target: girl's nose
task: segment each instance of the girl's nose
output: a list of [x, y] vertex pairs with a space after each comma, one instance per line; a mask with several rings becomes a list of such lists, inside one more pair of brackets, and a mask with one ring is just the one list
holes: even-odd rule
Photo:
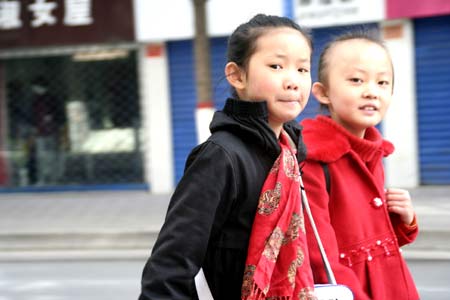
[[284, 88], [288, 90], [298, 90], [299, 88], [299, 78], [297, 72], [292, 72], [294, 73], [291, 73], [285, 78], [284, 83]]
[[285, 83], [285, 88], [288, 90], [298, 90], [298, 84], [297, 84], [293, 81], [291, 80]]
[[372, 99], [377, 99], [378, 97], [378, 91], [376, 86], [369, 84], [366, 88], [363, 93], [363, 97], [365, 98]]

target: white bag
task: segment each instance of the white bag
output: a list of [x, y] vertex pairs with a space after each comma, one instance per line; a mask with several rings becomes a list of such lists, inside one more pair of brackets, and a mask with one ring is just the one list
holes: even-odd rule
[[[350, 289], [344, 285], [334, 284], [314, 284], [315, 293], [316, 297], [317, 295], [317, 300], [353, 300], [353, 295]], [[195, 284], [199, 300], [214, 300], [206, 280], [204, 273], [201, 268], [198, 273], [195, 277]]]
[[318, 300], [352, 300], [354, 299], [352, 291], [346, 286], [345, 285], [335, 284], [316, 284], [315, 283], [314, 288], [315, 296], [316, 294]]
[[198, 273], [195, 277], [194, 279], [197, 292], [199, 300], [213, 300], [213, 297], [210, 290], [207, 282], [202, 268], [201, 267]]

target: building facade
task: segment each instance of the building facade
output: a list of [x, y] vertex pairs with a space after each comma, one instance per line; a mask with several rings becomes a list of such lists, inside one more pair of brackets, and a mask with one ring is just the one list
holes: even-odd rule
[[96, 0], [75, 1], [71, 0], [45, 1], [24, 0], [18, 1], [0, 1], [0, 101], [1, 117], [0, 121], [1, 169], [0, 187], [4, 191], [12, 191], [122, 187], [146, 187], [143, 165], [144, 153], [142, 145], [141, 114], [138, 78], [138, 63], [137, 56], [139, 48], [135, 40], [133, 2], [129, 0], [100, 1]]
[[[276, 14], [287, 16], [312, 29], [315, 46], [313, 66], [317, 66], [318, 55], [326, 42], [336, 34], [352, 27], [374, 27], [379, 29], [393, 57], [396, 76], [394, 99], [387, 116], [380, 127], [384, 135], [396, 145], [396, 153], [386, 160], [387, 184], [405, 187], [412, 187], [423, 184], [450, 184], [450, 140], [446, 129], [450, 124], [449, 115], [446, 110], [448, 99], [445, 82], [450, 73], [446, 55], [449, 44], [446, 40], [450, 37], [450, 7], [446, 1], [394, 1], [374, 0], [369, 2], [360, 0], [342, 1], [301, 0], [297, 1], [249, 1], [244, 4], [235, 2], [225, 4], [212, 0], [208, 2], [209, 31], [211, 38], [211, 57], [213, 80], [213, 100], [216, 108], [220, 108], [229, 92], [223, 73], [227, 35], [239, 24], [257, 12]], [[193, 39], [192, 14], [187, 13], [176, 17], [178, 26], [171, 26], [171, 31], [164, 34], [159, 28], [170, 27], [171, 19], [163, 19], [174, 3], [167, 3], [167, 7], [161, 5], [151, 13], [161, 26], [144, 26], [148, 31], [138, 31], [138, 39], [164, 48], [163, 57], [157, 58], [166, 62], [158, 67], [167, 73], [168, 99], [171, 120], [173, 141], [174, 177], [176, 183], [182, 175], [185, 159], [191, 148], [196, 145], [194, 113], [196, 102], [194, 67], [192, 48]], [[300, 118], [315, 116], [318, 111], [316, 101], [312, 97]], [[178, 5], [184, 4], [186, 11], [192, 11], [189, 1], [178, 1]]]
[[[3, 88], [0, 97], [0, 185], [5, 191], [40, 187], [59, 188], [143, 188], [155, 193], [170, 192], [182, 175], [187, 154], [199, 142], [196, 134], [195, 113], [197, 108], [193, 44], [194, 30], [193, 7], [191, 0], [77, 1], [36, 0], [18, 1], [9, 0], [0, 3], [0, 81]], [[450, 48], [450, 5], [446, 1], [340, 0], [266, 0], [230, 1], [208, 0], [207, 5], [207, 25], [210, 38], [212, 86], [214, 108], [220, 109], [230, 92], [223, 72], [227, 39], [234, 28], [257, 13], [283, 15], [311, 28], [315, 46], [312, 75], [315, 79], [319, 53], [327, 41], [340, 32], [357, 27], [378, 29], [384, 38], [394, 60], [395, 78], [394, 100], [380, 128], [385, 136], [395, 144], [397, 152], [386, 160], [387, 185], [410, 187], [425, 184], [450, 184], [450, 133], [449, 92], [446, 85], [450, 76], [449, 52]], [[59, 96], [60, 123], [56, 149], [37, 135], [32, 106], [32, 97], [39, 78]], [[317, 102], [312, 98], [299, 118], [312, 117], [318, 112]], [[114, 27], [119, 19], [126, 23]], [[22, 10], [13, 9], [18, 4]]]

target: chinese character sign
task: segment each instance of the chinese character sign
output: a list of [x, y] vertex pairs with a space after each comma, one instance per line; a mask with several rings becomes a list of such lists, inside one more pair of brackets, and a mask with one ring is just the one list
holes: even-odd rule
[[92, 24], [93, 20], [91, 14], [91, 0], [65, 0], [65, 10], [64, 23], [68, 26], [80, 26]]
[[33, 18], [31, 22], [31, 26], [33, 27], [37, 27], [45, 25], [53, 25], [56, 23], [56, 19], [54, 15], [52, 15], [52, 11], [58, 6], [55, 2], [46, 2], [46, 0], [34, 0], [36, 1], [32, 4], [28, 6], [28, 9], [33, 12]]
[[18, 28], [22, 26], [22, 22], [20, 19], [20, 9], [21, 9], [19, 1], [3, 1], [5, 2], [0, 2], [0, 29], [13, 29]]
[[0, 0], [0, 49], [18, 46], [32, 46], [103, 42], [108, 41], [134, 41], [134, 26], [132, 0], [110, 0], [106, 1], [96, 0]]
[[[23, 25], [21, 18], [21, 10], [25, 9], [32, 13], [30, 23], [31, 27], [50, 26], [54, 25], [58, 22], [62, 21], [56, 18], [56, 11], [60, 5], [57, 1], [43, 0], [34, 0], [28, 3], [24, 1], [14, 0], [0, 1], [0, 30], [5, 30], [18, 28]], [[64, 0], [64, 4], [62, 8], [64, 11], [64, 15], [63, 24], [66, 26], [83, 26], [93, 24], [92, 7], [92, 0]]]

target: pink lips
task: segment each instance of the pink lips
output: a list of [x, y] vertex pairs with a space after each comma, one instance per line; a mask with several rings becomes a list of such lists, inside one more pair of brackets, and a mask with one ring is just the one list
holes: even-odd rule
[[378, 111], [378, 108], [374, 105], [364, 105], [358, 108], [365, 111]]

